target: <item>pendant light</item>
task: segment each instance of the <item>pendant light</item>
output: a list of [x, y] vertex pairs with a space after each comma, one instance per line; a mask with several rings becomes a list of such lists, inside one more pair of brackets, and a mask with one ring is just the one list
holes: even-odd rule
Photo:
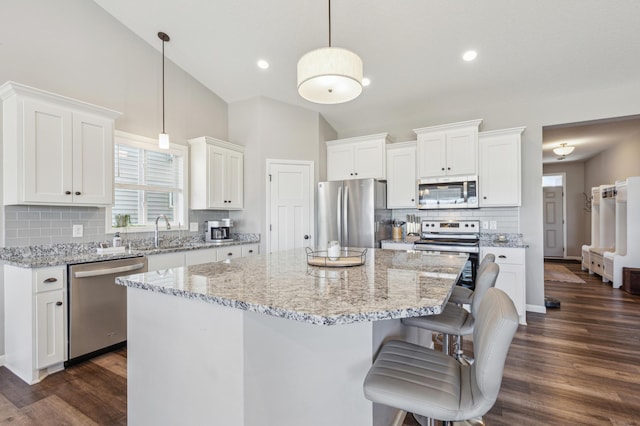
[[170, 149], [170, 139], [169, 135], [165, 131], [165, 57], [164, 48], [166, 42], [170, 41], [170, 37], [164, 32], [159, 32], [158, 36], [162, 41], [162, 107], [162, 133], [160, 133], [158, 138], [159, 144], [159, 149]]
[[331, 38], [331, 1], [329, 0], [328, 16], [329, 24], [329, 46], [311, 51], [300, 58], [297, 65], [297, 85], [300, 96], [309, 101], [322, 104], [336, 104], [350, 101], [359, 96], [362, 90], [363, 63], [360, 57], [347, 49], [332, 47]]

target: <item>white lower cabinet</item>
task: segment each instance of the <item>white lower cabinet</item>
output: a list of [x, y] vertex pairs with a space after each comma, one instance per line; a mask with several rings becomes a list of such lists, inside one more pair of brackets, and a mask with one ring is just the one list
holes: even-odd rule
[[211, 249], [203, 249], [186, 252], [186, 265], [188, 266], [201, 264], [213, 262], [217, 262], [217, 249], [213, 248]]
[[227, 259], [239, 258], [242, 257], [242, 246], [229, 246], [227, 247], [222, 247], [217, 249], [217, 257], [218, 261], [223, 261]]
[[259, 244], [251, 244], [249, 245], [245, 245], [241, 246], [242, 257], [254, 256], [259, 254]]
[[495, 256], [495, 261], [500, 268], [495, 287], [505, 291], [513, 301], [519, 316], [519, 322], [526, 325], [526, 280], [525, 257], [525, 248], [489, 247], [482, 247], [480, 253], [480, 260], [488, 253], [493, 253]]
[[147, 256], [148, 260], [148, 271], [166, 270], [167, 269], [185, 266], [185, 252], [172, 252], [170, 253], [155, 254]]
[[66, 266], [33, 269], [4, 265], [5, 325], [5, 366], [24, 381], [30, 384], [37, 383], [49, 374], [64, 369], [63, 364], [66, 358]]

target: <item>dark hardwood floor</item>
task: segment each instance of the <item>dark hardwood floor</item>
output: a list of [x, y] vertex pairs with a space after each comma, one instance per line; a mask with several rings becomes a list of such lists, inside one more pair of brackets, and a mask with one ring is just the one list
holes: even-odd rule
[[126, 348], [119, 350], [70, 367], [61, 372], [49, 376], [39, 383], [32, 386], [27, 385], [4, 367], [0, 368], [0, 424], [31, 425], [127, 425], [126, 372]]
[[[556, 282], [545, 282], [545, 294], [561, 301], [560, 309], [547, 309], [547, 314], [527, 313], [528, 326], [520, 326], [510, 348], [504, 372], [501, 390], [496, 404], [484, 418], [486, 425], [640, 425], [640, 296], [631, 295], [619, 289], [613, 289], [610, 283], [602, 283], [601, 278], [581, 271], [579, 263], [561, 263], [587, 283], [583, 284]], [[410, 414], [403, 425], [417, 425]], [[470, 343], [464, 351], [473, 352]]]
[[[519, 327], [507, 359], [501, 391], [495, 406], [484, 418], [487, 425], [640, 425], [640, 296], [633, 296], [602, 282], [599, 278], [580, 271], [579, 263], [562, 263], [584, 280], [586, 284], [546, 283], [546, 294], [561, 300], [561, 309], [549, 309], [546, 315], [527, 313], [528, 325]], [[28, 386], [5, 368], [0, 368], [0, 424], [35, 425], [126, 425], [126, 348], [118, 351], [69, 368], [62, 372], [52, 375], [34, 386]], [[417, 425], [408, 414], [405, 425]], [[468, 341], [464, 350], [472, 352], [472, 344]]]

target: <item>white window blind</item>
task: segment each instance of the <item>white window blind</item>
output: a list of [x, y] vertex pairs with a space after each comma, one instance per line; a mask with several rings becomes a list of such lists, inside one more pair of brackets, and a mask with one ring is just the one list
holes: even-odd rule
[[165, 214], [174, 227], [186, 224], [186, 203], [185, 199], [186, 177], [185, 165], [187, 148], [182, 146], [169, 150], [159, 150], [155, 141], [119, 132], [114, 147], [114, 204], [108, 216], [115, 231], [116, 215], [129, 215], [128, 231], [145, 230], [152, 226], [159, 215]]

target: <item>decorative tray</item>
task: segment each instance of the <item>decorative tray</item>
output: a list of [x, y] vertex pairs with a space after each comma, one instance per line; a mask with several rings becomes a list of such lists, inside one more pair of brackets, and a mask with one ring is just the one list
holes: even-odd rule
[[306, 248], [307, 256], [307, 263], [312, 266], [335, 267], [346, 267], [363, 265], [366, 260], [367, 249], [361, 250], [347, 249], [349, 248], [342, 249], [339, 257], [328, 257], [327, 251], [314, 251], [308, 247]]

